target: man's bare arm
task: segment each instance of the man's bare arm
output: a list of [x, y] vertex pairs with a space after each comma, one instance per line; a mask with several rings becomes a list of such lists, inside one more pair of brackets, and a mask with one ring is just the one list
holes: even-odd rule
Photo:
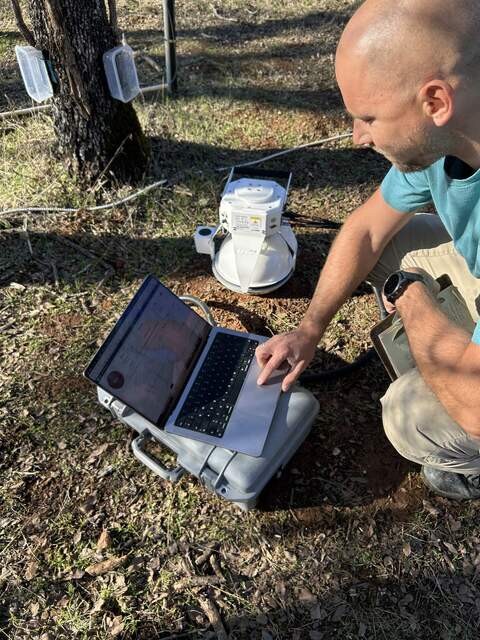
[[257, 349], [257, 358], [262, 370], [258, 380], [259, 385], [265, 383], [273, 371], [279, 368], [287, 362], [290, 367], [290, 372], [284, 379], [282, 387], [285, 392], [295, 381], [312, 359], [317, 345], [330, 321], [347, 298], [365, 278], [373, 268], [390, 239], [406, 224], [413, 214], [402, 214], [386, 205], [379, 188], [365, 203], [351, 214], [343, 226], [332, 247], [320, 276], [314, 295], [307, 311], [298, 328], [292, 332], [275, 336]]
[[472, 342], [470, 334], [450, 321], [444, 314], [425, 286], [420, 283], [412, 283], [396, 302], [396, 308], [402, 318], [412, 354], [422, 376], [450, 416], [470, 435], [480, 438], [480, 395], [479, 391], [480, 371], [480, 346]]

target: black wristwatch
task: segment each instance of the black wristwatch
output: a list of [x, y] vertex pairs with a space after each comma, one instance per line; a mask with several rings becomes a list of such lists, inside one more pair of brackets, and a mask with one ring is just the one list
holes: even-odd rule
[[425, 280], [421, 275], [406, 271], [401, 270], [391, 273], [385, 281], [383, 288], [383, 293], [386, 299], [393, 305], [409, 285], [413, 282], [419, 281], [425, 284]]

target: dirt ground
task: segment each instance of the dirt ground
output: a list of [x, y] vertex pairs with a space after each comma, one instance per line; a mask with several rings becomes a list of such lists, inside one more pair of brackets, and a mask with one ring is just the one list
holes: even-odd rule
[[[133, 434], [96, 403], [95, 390], [81, 375], [84, 368], [146, 275], [153, 272], [178, 294], [194, 294], [208, 304], [216, 321], [224, 326], [269, 335], [294, 327], [303, 315], [336, 232], [321, 223], [339, 223], [375, 189], [389, 165], [372, 151], [353, 148], [349, 139], [292, 153], [261, 167], [292, 170], [294, 176], [288, 207], [300, 248], [295, 276], [282, 289], [261, 297], [231, 293], [213, 278], [208, 257], [194, 253], [192, 237], [196, 224], [215, 224], [226, 167], [350, 129], [335, 83], [332, 63], [336, 42], [355, 5], [351, 0], [304, 0], [289, 5], [276, 0], [214, 3], [185, 1], [177, 5], [179, 95], [174, 100], [157, 93], [135, 103], [142, 125], [152, 141], [153, 157], [144, 185], [167, 176], [166, 188], [153, 191], [127, 205], [100, 212], [87, 211], [87, 205], [112, 201], [134, 192], [134, 186], [84, 188], [69, 177], [54, 155], [54, 136], [48, 113], [25, 119], [0, 120], [0, 210], [23, 205], [81, 207], [77, 214], [0, 216], [0, 637], [15, 639], [112, 638], [218, 638], [272, 640], [391, 639], [473, 639], [479, 636], [480, 594], [478, 587], [480, 547], [475, 504], [457, 504], [432, 496], [422, 484], [417, 468], [395, 453], [383, 433], [379, 400], [390, 382], [378, 359], [339, 379], [308, 384], [320, 403], [320, 412], [308, 437], [280, 476], [269, 482], [255, 511], [242, 512], [186, 475], [176, 485], [161, 480], [135, 460], [130, 449]], [[373, 294], [363, 285], [334, 317], [312, 364], [312, 371], [326, 371], [354, 361], [370, 347], [369, 330], [379, 317]], [[131, 46], [146, 53], [163, 69], [162, 4], [148, 0], [119, 1], [119, 20]], [[6, 0], [0, 0], [1, 111], [28, 106], [15, 63], [13, 45], [22, 43]], [[160, 81], [153, 67], [141, 62], [138, 69], [143, 85]], [[174, 464], [173, 456], [156, 449], [163, 462]]]

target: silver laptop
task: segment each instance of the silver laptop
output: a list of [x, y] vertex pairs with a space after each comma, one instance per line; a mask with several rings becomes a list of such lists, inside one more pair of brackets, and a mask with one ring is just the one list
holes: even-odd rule
[[253, 456], [261, 456], [281, 390], [282, 372], [277, 372], [268, 383], [259, 387], [256, 382], [260, 370], [255, 357], [255, 349], [266, 337], [211, 326], [153, 276], [148, 276], [85, 371], [86, 377], [154, 424], [171, 433], [219, 446]]

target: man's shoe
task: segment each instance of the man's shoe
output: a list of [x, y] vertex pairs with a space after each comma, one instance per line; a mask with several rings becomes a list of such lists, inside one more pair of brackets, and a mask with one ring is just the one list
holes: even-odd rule
[[471, 500], [480, 499], [480, 475], [475, 475], [471, 474], [465, 475], [453, 472], [445, 471], [424, 465], [421, 469], [421, 474], [426, 485], [435, 493], [443, 497], [458, 500]]

